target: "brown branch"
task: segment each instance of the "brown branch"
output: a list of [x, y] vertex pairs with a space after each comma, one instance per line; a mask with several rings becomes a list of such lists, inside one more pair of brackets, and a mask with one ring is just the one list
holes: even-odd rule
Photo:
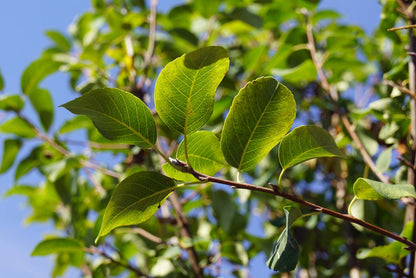
[[308, 45], [312, 60], [314, 64], [323, 89], [328, 93], [330, 97], [333, 102], [338, 108], [336, 112], [339, 114], [344, 125], [351, 137], [355, 143], [362, 156], [364, 161], [370, 168], [380, 181], [385, 183], [389, 183], [388, 178], [384, 176], [381, 172], [379, 172], [374, 162], [371, 157], [365, 149], [360, 139], [356, 133], [352, 125], [349, 121], [348, 117], [342, 112], [338, 105], [337, 101], [338, 97], [338, 93], [335, 89], [330, 86], [323, 69], [322, 65], [319, 61], [313, 35], [312, 26], [311, 22], [309, 21], [306, 28], [307, 32]]
[[156, 22], [157, 8], [158, 0], [151, 0], [150, 9], [150, 15], [148, 19], [149, 23], [148, 47], [146, 52], [144, 56], [144, 64], [143, 73], [137, 86], [138, 89], [142, 89], [145, 84], [146, 80], [147, 73], [151, 67], [155, 48], [156, 34]]
[[387, 31], [392, 32], [390, 31], [394, 31], [408, 29], [416, 28], [416, 25], [408, 25], [406, 26], [396, 27], [387, 29]]
[[104, 257], [108, 259], [113, 263], [130, 270], [136, 274], [136, 276], [141, 277], [151, 277], [140, 271], [140, 270], [128, 263], [126, 263], [119, 261], [115, 259], [111, 256], [105, 252], [100, 250], [97, 248], [93, 246], [92, 246], [88, 248], [86, 247], [85, 246], [84, 251], [91, 254], [96, 254]]
[[[177, 220], [180, 227], [181, 233], [183, 237], [192, 239], [192, 234], [191, 234], [188, 221], [180, 203], [180, 201], [176, 192], [174, 192], [170, 195], [169, 199], [177, 215]], [[197, 254], [193, 246], [191, 246], [186, 248], [186, 249], [195, 277], [199, 278], [203, 278], [203, 274], [202, 269], [199, 264], [199, 259]]]
[[383, 80], [383, 84], [390, 86], [397, 89], [402, 92], [409, 95], [410, 96], [415, 99], [416, 99], [416, 97], [415, 93], [411, 91], [406, 87], [402, 85], [396, 83], [391, 80]]
[[165, 243], [161, 238], [156, 236], [149, 232], [139, 227], [134, 228], [130, 229], [129, 228], [129, 233], [130, 232], [138, 234], [143, 237], [155, 243], [159, 244], [163, 244]]
[[189, 168], [186, 168], [185, 171], [192, 174], [198, 179], [202, 181], [218, 183], [230, 186], [234, 188], [243, 189], [265, 193], [277, 196], [282, 197], [293, 202], [297, 203], [315, 210], [342, 220], [350, 223], [354, 223], [377, 233], [385, 236], [407, 245], [409, 250], [416, 250], [416, 243], [410, 241], [406, 238], [398, 235], [379, 227], [354, 217], [350, 215], [337, 212], [307, 201], [300, 198], [294, 195], [289, 194], [284, 192], [279, 189], [277, 185], [269, 184], [272, 187], [270, 188], [263, 187], [246, 183], [241, 183], [220, 178], [209, 176], [201, 173]]

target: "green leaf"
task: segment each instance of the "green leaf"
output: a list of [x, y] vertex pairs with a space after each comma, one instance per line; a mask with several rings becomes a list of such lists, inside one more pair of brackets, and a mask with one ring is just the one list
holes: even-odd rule
[[382, 152], [381, 153], [377, 159], [376, 164], [376, 168], [382, 173], [383, 173], [389, 170], [392, 156], [393, 147], [391, 147], [386, 149]]
[[276, 76], [280, 76], [286, 81], [292, 83], [306, 82], [310, 82], [316, 80], [316, 70], [314, 65], [312, 61], [310, 60], [306, 60], [300, 64], [295, 67], [288, 69], [273, 69], [272, 68], [271, 73]]
[[4, 81], [1, 71], [0, 72], [0, 90], [1, 92], [4, 88]]
[[43, 89], [39, 88], [36, 88], [31, 91], [29, 95], [29, 99], [31, 102], [34, 108], [38, 114], [40, 121], [42, 125], [45, 130], [48, 130], [51, 125], [53, 121], [54, 112], [54, 108], [53, 104], [52, 99], [48, 90]]
[[301, 126], [291, 131], [290, 133], [284, 136], [280, 144], [278, 153], [280, 164], [284, 170], [291, 167], [295, 166], [295, 165], [310, 159], [324, 157], [338, 157], [345, 158], [345, 156], [337, 147], [331, 135], [325, 130], [316, 126]]
[[108, 139], [121, 143], [132, 144], [145, 148], [149, 148], [154, 146], [157, 137], [155, 121], [150, 110], [140, 99], [129, 93], [118, 89], [110, 88], [104, 88], [91, 91], [74, 100], [62, 105], [64, 107], [75, 114], [87, 115], [93, 122], [102, 135]]
[[284, 208], [284, 212], [286, 217], [286, 226], [273, 246], [273, 250], [271, 255], [267, 262], [267, 266], [271, 269], [275, 271], [282, 272], [286, 272], [291, 271], [295, 269], [299, 258], [300, 249], [296, 240], [290, 232], [290, 227], [294, 222], [297, 219], [302, 215], [299, 210], [291, 207], [289, 211], [288, 208]]
[[1, 95], [0, 98], [0, 110], [11, 111], [20, 111], [24, 106], [24, 101], [20, 95]]
[[36, 132], [34, 130], [27, 122], [22, 119], [18, 117], [15, 117], [5, 122], [0, 125], [0, 132], [4, 133], [13, 134], [14, 134], [20, 137], [27, 138], [32, 138], [36, 136]]
[[176, 187], [173, 180], [156, 172], [139, 172], [128, 177], [122, 181], [116, 188], [105, 211], [101, 227], [97, 239], [107, 234], [115, 228], [120, 226], [138, 224], [143, 222], [150, 218], [158, 209], [160, 205], [170, 194]]
[[21, 80], [21, 89], [24, 94], [30, 94], [44, 78], [58, 70], [62, 63], [45, 58], [41, 58], [31, 63], [25, 70], [22, 75]]
[[378, 200], [386, 198], [389, 199], [399, 199], [403, 197], [416, 197], [416, 193], [413, 185], [409, 184], [388, 184], [367, 179], [361, 178], [356, 180], [353, 186], [354, 193], [357, 198], [365, 200]]
[[21, 140], [13, 139], [7, 139], [4, 141], [3, 154], [2, 160], [0, 168], [0, 174], [6, 172], [13, 164], [18, 153], [18, 152], [22, 145], [22, 141]]
[[212, 193], [212, 207], [214, 215], [217, 220], [218, 225], [224, 229], [224, 231], [229, 232], [232, 225], [232, 220], [237, 211], [235, 204], [232, 197], [229, 194], [222, 190], [217, 190]]
[[170, 128], [184, 134], [190, 134], [201, 128], [209, 119], [213, 110], [215, 92], [228, 69], [229, 65], [229, 60], [225, 49], [218, 46], [211, 46], [202, 48], [184, 55], [169, 63], [161, 72], [156, 82], [155, 89], [155, 104], [157, 112], [164, 123]]
[[[395, 241], [387, 245], [380, 246], [370, 249], [359, 249], [357, 253], [357, 259], [365, 259], [371, 257], [376, 257], [384, 259], [388, 263], [396, 264], [400, 264], [402, 259], [408, 255], [410, 251], [405, 249], [407, 246], [399, 242]], [[406, 224], [401, 234], [402, 237], [411, 238], [412, 236], [413, 222], [409, 220]]]
[[83, 115], [78, 115], [80, 116], [76, 116], [68, 120], [60, 127], [59, 132], [61, 134], [69, 133], [73, 131], [85, 128], [88, 129], [86, 128], [92, 127], [92, 125], [91, 121], [88, 117]]
[[[209, 131], [199, 131], [188, 136], [187, 142], [188, 144], [188, 154], [191, 165], [195, 170], [210, 176], [214, 175], [226, 164], [220, 148], [220, 143], [215, 134]], [[193, 175], [181, 172], [173, 167], [169, 164], [164, 164], [162, 167], [166, 174], [173, 179], [187, 181], [198, 181]], [[184, 141], [182, 141], [179, 146], [176, 155], [177, 160], [185, 161], [185, 150]]]
[[34, 249], [31, 254], [31, 256], [44, 256], [58, 253], [63, 252], [70, 252], [83, 251], [83, 246], [79, 241], [69, 238], [54, 238], [50, 239], [47, 239], [39, 243]]
[[45, 33], [62, 51], [66, 52], [70, 51], [71, 47], [71, 44], [65, 36], [59, 32], [55, 30], [47, 30]]
[[221, 148], [228, 163], [240, 171], [251, 169], [270, 152], [271, 149], [279, 143], [282, 138], [289, 130], [293, 123], [296, 113], [296, 105], [292, 93], [283, 85], [271, 77], [261, 77], [247, 84], [238, 94], [234, 99], [229, 113], [225, 121], [221, 139]]

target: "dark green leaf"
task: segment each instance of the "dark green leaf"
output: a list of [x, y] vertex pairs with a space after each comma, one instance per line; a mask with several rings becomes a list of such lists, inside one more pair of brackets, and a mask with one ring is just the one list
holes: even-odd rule
[[224, 229], [224, 231], [229, 232], [232, 225], [232, 220], [236, 212], [236, 207], [234, 202], [231, 196], [223, 190], [218, 190], [213, 192], [212, 201], [212, 207], [213, 211], [218, 223], [218, 225]]
[[48, 130], [51, 125], [53, 121], [54, 112], [54, 108], [53, 104], [52, 99], [48, 90], [43, 89], [39, 88], [36, 88], [31, 91], [29, 95], [29, 99], [31, 102], [34, 108], [38, 114], [40, 121], [42, 125], [45, 130]]
[[15, 117], [5, 122], [0, 125], [0, 131], [1, 133], [14, 134], [20, 137], [27, 138], [32, 138], [36, 136], [36, 132], [34, 130], [27, 122], [23, 120], [19, 117]]
[[115, 190], [105, 211], [102, 223], [97, 239], [107, 234], [115, 228], [120, 226], [138, 224], [143, 222], [150, 218], [158, 209], [160, 205], [170, 194], [176, 187], [173, 180], [156, 172], [139, 172], [128, 177], [122, 181], [120, 183]]
[[91, 125], [92, 127], [91, 121], [87, 116], [81, 115], [80, 116], [76, 116], [68, 120], [60, 127], [59, 132], [60, 133], [62, 134], [71, 132], [77, 130], [90, 127]]
[[354, 193], [357, 198], [365, 200], [378, 200], [386, 198], [389, 199], [399, 199], [403, 197], [415, 197], [416, 199], [416, 194], [414, 186], [410, 184], [388, 184], [367, 179], [360, 178], [356, 180], [353, 186]]
[[32, 90], [36, 89], [38, 85], [44, 78], [58, 70], [62, 63], [45, 58], [34, 61], [30, 64], [25, 70], [22, 75], [21, 80], [21, 89], [24, 94], [31, 94]]
[[286, 272], [291, 271], [295, 269], [299, 258], [300, 249], [296, 240], [290, 232], [290, 226], [302, 215], [298, 209], [289, 208], [290, 210], [284, 208], [286, 219], [286, 226], [276, 242], [275, 242], [272, 253], [270, 257], [267, 262], [267, 266], [271, 269], [275, 271], [282, 272]]
[[3, 77], [1, 73], [1, 70], [0, 72], [0, 90], [1, 92], [4, 88], [4, 81]]
[[6, 172], [13, 164], [18, 153], [18, 152], [22, 145], [22, 141], [21, 140], [13, 139], [7, 139], [4, 141], [3, 154], [2, 160], [0, 168], [0, 174]]
[[1, 95], [0, 98], [0, 110], [11, 111], [20, 111], [24, 106], [24, 101], [20, 95]]
[[140, 99], [129, 93], [118, 89], [110, 88], [104, 88], [91, 91], [74, 100], [62, 105], [64, 107], [75, 114], [87, 115], [92, 120], [94, 124], [103, 136], [115, 142], [130, 144], [134, 144], [143, 148], [149, 148], [154, 146], [157, 138], [155, 121], [150, 110]]
[[279, 152], [278, 152], [280, 164], [284, 170], [304, 161], [315, 158], [326, 157], [338, 157], [345, 158], [345, 156], [337, 147], [331, 135], [325, 130], [316, 126], [301, 126], [291, 131], [290, 133], [283, 137], [279, 147]]
[[70, 252], [83, 251], [83, 246], [79, 241], [69, 238], [54, 238], [52, 239], [47, 239], [39, 243], [32, 252], [30, 256], [44, 256], [58, 253], [63, 252]]
[[294, 120], [296, 113], [296, 105], [292, 93], [283, 85], [271, 77], [261, 77], [247, 84], [238, 94], [234, 99], [229, 113], [225, 121], [221, 139], [221, 147], [227, 162], [240, 171], [246, 170], [252, 168], [269, 153], [271, 149], [279, 143], [282, 138], [289, 130]]
[[155, 105], [159, 115], [163, 122], [170, 128], [184, 134], [189, 134], [194, 132], [201, 128], [210, 118], [213, 109], [215, 92], [228, 69], [229, 61], [226, 50], [224, 48], [216, 46], [212, 46], [199, 49], [182, 56], [169, 63], [161, 72], [157, 80], [155, 87]]
[[[216, 174], [225, 164], [224, 158], [220, 148], [220, 142], [213, 132], [205, 131], [199, 131], [190, 135], [189, 135], [187, 140], [188, 146], [188, 154], [191, 165], [195, 170], [211, 176]], [[168, 176], [177, 180], [190, 181], [198, 181], [193, 175], [184, 173], [174, 168], [169, 164], [163, 165], [163, 169]], [[182, 141], [178, 148], [176, 155], [177, 160], [186, 161], [185, 156], [185, 152], [184, 141]]]

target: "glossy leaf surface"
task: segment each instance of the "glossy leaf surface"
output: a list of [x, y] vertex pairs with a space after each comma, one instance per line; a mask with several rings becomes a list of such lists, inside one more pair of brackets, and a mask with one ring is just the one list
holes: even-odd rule
[[345, 156], [337, 147], [331, 135], [325, 130], [316, 126], [301, 126], [291, 131], [290, 133], [283, 137], [279, 147], [279, 160], [283, 169], [289, 168], [307, 160], [322, 157], [338, 157], [345, 158]]
[[289, 208], [285, 207], [284, 210], [286, 222], [286, 226], [276, 242], [274, 243], [272, 254], [269, 258], [267, 262], [267, 266], [271, 269], [275, 271], [282, 272], [286, 272], [291, 271], [295, 269], [299, 258], [300, 249], [296, 240], [290, 232], [290, 228], [293, 223], [302, 215], [298, 208]]
[[157, 135], [155, 122], [149, 109], [140, 99], [129, 93], [118, 89], [111, 88], [97, 89], [87, 93], [78, 98], [63, 105], [62, 106], [75, 114], [87, 115], [93, 122], [102, 135], [108, 139], [121, 143], [132, 144], [145, 148], [149, 148], [155, 145]]
[[54, 238], [52, 239], [47, 239], [39, 243], [34, 249], [31, 254], [31, 256], [44, 256], [58, 253], [63, 252], [70, 252], [83, 251], [83, 245], [78, 241], [74, 239], [68, 238]]
[[293, 123], [296, 113], [296, 105], [292, 93], [287, 88], [272, 77], [261, 77], [247, 84], [238, 94], [234, 99], [229, 113], [225, 121], [221, 139], [221, 148], [228, 163], [240, 171], [251, 169], [270, 152], [271, 149], [279, 143], [282, 138], [289, 130]]
[[139, 172], [128, 177], [122, 181], [120, 183], [115, 190], [105, 211], [101, 227], [97, 239], [107, 234], [116, 227], [128, 225], [138, 224], [143, 222], [150, 218], [158, 209], [160, 205], [170, 194], [176, 187], [173, 180], [156, 172]]
[[416, 193], [414, 187], [409, 184], [388, 184], [367, 179], [363, 178], [358, 178], [353, 186], [354, 193], [357, 198], [367, 200], [378, 200], [386, 198], [389, 199], [399, 199], [403, 197], [416, 197]]
[[201, 128], [209, 119], [213, 110], [215, 92], [228, 69], [229, 65], [229, 61], [227, 53], [224, 48], [217, 46], [210, 46], [193, 51], [178, 58], [168, 64], [161, 72], [156, 82], [155, 89], [155, 104], [158, 114], [164, 123], [170, 128], [184, 134], [189, 134], [194, 132]]
[[[220, 148], [220, 142], [213, 132], [206, 131], [198, 131], [188, 136], [187, 142], [188, 144], [188, 154], [191, 165], [197, 171], [211, 176], [216, 174], [225, 164], [224, 158]], [[190, 181], [196, 181], [197, 179], [192, 175], [181, 172], [168, 164], [163, 165], [163, 169], [168, 176], [177, 180]], [[177, 160], [185, 161], [185, 150], [184, 141], [182, 141], [179, 146], [176, 155]]]

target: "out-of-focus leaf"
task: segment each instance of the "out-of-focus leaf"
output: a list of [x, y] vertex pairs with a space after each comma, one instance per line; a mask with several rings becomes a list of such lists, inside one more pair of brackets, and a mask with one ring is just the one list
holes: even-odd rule
[[0, 125], [0, 132], [3, 133], [12, 134], [25, 138], [34, 138], [36, 135], [36, 133], [30, 125], [25, 121], [19, 117], [15, 117], [5, 122]]
[[75, 114], [80, 114], [88, 116], [103, 136], [115, 142], [138, 145], [143, 148], [148, 148], [153, 147], [156, 141], [156, 125], [150, 110], [141, 100], [130, 93], [118, 89], [110, 88], [104, 88], [91, 91], [74, 100], [62, 105], [64, 107]]
[[54, 113], [54, 108], [53, 104], [52, 99], [48, 90], [43, 89], [39, 88], [35, 88], [30, 92], [29, 97], [30, 100], [34, 108], [38, 114], [40, 121], [42, 125], [45, 130], [48, 130], [51, 125], [53, 121]]
[[24, 101], [20, 95], [1, 95], [0, 98], [0, 110], [11, 111], [20, 111], [24, 106]]
[[345, 156], [337, 147], [331, 135], [325, 130], [316, 126], [301, 126], [291, 131], [290, 133], [283, 137], [279, 147], [279, 160], [281, 165], [284, 170], [297, 164], [313, 158], [326, 157], [336, 157], [345, 158]]
[[105, 211], [102, 223], [97, 239], [107, 234], [116, 227], [128, 225], [138, 224], [143, 222], [150, 218], [157, 211], [161, 204], [170, 194], [176, 187], [173, 180], [156, 172], [140, 172], [127, 177], [122, 181], [116, 188]]
[[[187, 142], [188, 144], [187, 151], [188, 149], [188, 155], [192, 168], [207, 175], [213, 175], [225, 165], [224, 157], [221, 151], [219, 140], [214, 133], [207, 131], [199, 131], [188, 136]], [[193, 175], [184, 173], [174, 168], [169, 164], [164, 164], [162, 168], [168, 176], [177, 180], [192, 181], [198, 181]], [[184, 141], [182, 141], [179, 146], [176, 154], [176, 158], [182, 161], [186, 161], [185, 156], [185, 150]]]
[[31, 256], [44, 256], [62, 252], [76, 252], [83, 251], [83, 245], [78, 241], [74, 239], [68, 238], [54, 238], [50, 239], [47, 239], [39, 243], [34, 249], [31, 254]]
[[[365, 259], [371, 257], [376, 257], [384, 259], [387, 263], [396, 264], [400, 264], [401, 260], [411, 252], [404, 247], [408, 247], [407, 246], [399, 242], [395, 241], [387, 245], [375, 247], [371, 249], [359, 249], [357, 253], [357, 259]], [[402, 237], [411, 238], [412, 234], [413, 224], [412, 220], [406, 223], [406, 224], [401, 234]]]
[[58, 70], [62, 63], [46, 58], [41, 58], [31, 63], [25, 70], [22, 75], [21, 80], [21, 89], [24, 94], [30, 94], [33, 90], [37, 88], [38, 85], [44, 78]]
[[287, 69], [273, 69], [272, 68], [271, 73], [276, 76], [280, 76], [286, 81], [291, 83], [306, 82], [304, 83], [310, 82], [314, 80], [316, 80], [316, 70], [314, 65], [312, 61], [311, 60], [307, 60], [293, 68]]
[[262, 77], [248, 83], [238, 94], [234, 99], [229, 113], [225, 121], [221, 139], [221, 148], [228, 163], [240, 171], [251, 169], [270, 152], [271, 149], [279, 143], [282, 138], [289, 130], [293, 123], [296, 113], [296, 105], [291, 91], [272, 77]]
[[66, 52], [70, 51], [71, 47], [71, 44], [65, 36], [61, 33], [55, 30], [47, 30], [45, 33], [62, 51]]
[[17, 166], [15, 173], [15, 179], [16, 181], [23, 176], [36, 167], [40, 165], [40, 160], [39, 162], [38, 156], [40, 151], [40, 147], [36, 147], [25, 158], [21, 160]]
[[80, 116], [76, 116], [68, 120], [60, 127], [59, 132], [60, 133], [62, 134], [71, 132], [79, 129], [86, 128], [90, 127], [92, 124], [91, 125], [91, 121], [87, 116], [81, 115]]
[[4, 88], [4, 81], [1, 71], [0, 72], [0, 90], [1, 92]]
[[169, 63], [161, 72], [157, 80], [155, 87], [155, 105], [159, 115], [163, 122], [170, 128], [184, 134], [190, 134], [196, 131], [200, 128], [209, 120], [213, 109], [215, 92], [228, 69], [229, 61], [226, 50], [224, 48], [216, 46], [212, 46], [199, 49], [182, 56]]
[[232, 220], [236, 212], [236, 208], [233, 200], [229, 194], [222, 190], [218, 190], [213, 192], [212, 201], [212, 207], [219, 226], [223, 228], [227, 233], [231, 228]]
[[385, 198], [390, 199], [399, 199], [403, 197], [415, 197], [416, 199], [416, 194], [414, 186], [410, 184], [388, 184], [371, 180], [370, 179], [358, 178], [353, 186], [354, 193], [357, 198], [365, 200], [380, 200]]
[[295, 269], [299, 258], [300, 249], [296, 240], [290, 232], [290, 227], [294, 222], [297, 219], [302, 215], [299, 209], [293, 208], [284, 208], [286, 219], [286, 226], [276, 242], [275, 242], [272, 253], [267, 262], [267, 266], [271, 269], [275, 271], [282, 272], [286, 272], [291, 271]]
[[18, 152], [22, 145], [22, 141], [17, 139], [7, 139], [4, 141], [3, 154], [2, 160], [0, 168], [0, 174], [6, 172], [13, 164], [18, 153]]
[[392, 147], [385, 149], [379, 156], [377, 159], [376, 164], [377, 169], [382, 173], [383, 173], [389, 170], [392, 156], [392, 153], [393, 147]]

